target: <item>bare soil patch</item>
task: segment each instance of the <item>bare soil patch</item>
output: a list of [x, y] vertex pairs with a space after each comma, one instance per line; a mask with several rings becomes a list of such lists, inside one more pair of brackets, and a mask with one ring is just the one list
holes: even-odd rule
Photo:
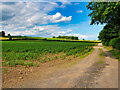
[[[17, 84], [25, 82], [30, 80], [30, 81], [38, 78], [42, 78], [46, 76], [47, 75], [49, 75], [49, 72], [51, 74], [60, 69], [62, 69], [67, 68], [75, 64], [79, 61], [80, 61], [80, 57], [74, 58], [72, 57], [74, 56], [67, 56], [66, 58], [62, 60], [63, 59], [59, 59], [61, 58], [48, 62], [44, 63], [42, 63], [35, 61], [37, 62], [39, 66], [37, 67], [26, 67], [18, 65], [19, 66], [13, 67], [2, 67], [3, 72], [2, 75], [2, 87], [5, 88], [12, 87]], [[58, 55], [56, 56], [58, 56], [62, 55], [60, 54]], [[54, 56], [56, 55], [52, 55], [51, 57]], [[50, 57], [50, 56], [49, 54], [48, 57]]]

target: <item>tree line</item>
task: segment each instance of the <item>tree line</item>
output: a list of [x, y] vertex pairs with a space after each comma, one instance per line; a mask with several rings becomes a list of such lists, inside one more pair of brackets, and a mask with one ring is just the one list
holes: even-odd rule
[[[0, 37], [6, 37], [5, 35], [5, 31], [1, 31], [0, 33]], [[8, 37], [12, 35], [8, 34], [7, 36], [8, 36]]]
[[5, 31], [1, 31], [0, 33], [0, 37], [7, 37], [10, 39], [8, 40], [12, 40], [12, 36], [9, 34], [6, 36], [5, 35]]
[[78, 37], [74, 36], [60, 36], [60, 35], [57, 37], [53, 36], [53, 38], [58, 38], [67, 39], [78, 40]]
[[[25, 36], [12, 36], [9, 34], [6, 36], [5, 35], [5, 31], [1, 31], [0, 33], [0, 37], [7, 37], [10, 39], [8, 40], [12, 40], [12, 38], [17, 38], [30, 39], [30, 37], [28, 38]], [[53, 38], [58, 38], [67, 39], [78, 40], [78, 37], [74, 36], [60, 36], [60, 35], [57, 37], [53, 36]], [[43, 40], [48, 40], [46, 38]]]

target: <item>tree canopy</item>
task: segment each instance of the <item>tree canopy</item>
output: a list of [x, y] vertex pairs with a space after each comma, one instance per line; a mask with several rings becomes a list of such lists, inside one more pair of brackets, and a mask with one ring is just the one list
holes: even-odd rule
[[0, 37], [4, 37], [5, 36], [5, 32], [3, 31], [0, 32]]
[[114, 27], [113, 25], [109, 24], [107, 24], [99, 34], [98, 38], [101, 40], [104, 45], [108, 45], [111, 39], [116, 38], [119, 36], [119, 32], [118, 34], [119, 30], [118, 32], [119, 28], [116, 26]]
[[[97, 24], [101, 24], [105, 23], [106, 24], [103, 29], [99, 34], [98, 38], [101, 40], [104, 45], [109, 45], [109, 43], [112, 39], [117, 38], [120, 38], [120, 23], [119, 25], [120, 19], [120, 2], [90, 2], [86, 7], [91, 10], [91, 12], [88, 16], [92, 17], [91, 18], [91, 25], [95, 24], [99, 25]], [[117, 39], [119, 40], [120, 40], [120, 39]]]
[[57, 38], [70, 39], [74, 40], [78, 40], [78, 37], [74, 36], [62, 36], [58, 35], [60, 36], [56, 37]]
[[107, 23], [111, 23], [117, 25], [119, 25], [120, 19], [120, 2], [89, 2], [89, 3], [86, 7], [92, 11], [88, 16], [91, 16], [91, 25], [96, 24], [102, 23], [100, 24]]

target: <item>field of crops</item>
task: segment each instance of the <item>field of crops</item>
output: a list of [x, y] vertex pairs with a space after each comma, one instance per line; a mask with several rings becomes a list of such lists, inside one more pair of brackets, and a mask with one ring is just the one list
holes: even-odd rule
[[76, 42], [62, 42], [48, 41], [32, 40], [34, 41], [27, 40], [29, 41], [24, 40], [26, 41], [2, 41], [2, 52], [3, 66], [11, 66], [9, 67], [13, 66], [20, 65], [28, 67], [33, 66], [38, 66], [39, 61], [40, 63], [44, 63], [49, 61], [56, 60], [59, 58], [59, 59], [64, 60], [66, 57], [71, 55], [72, 56], [75, 58], [76, 57], [83, 55], [88, 52], [92, 50], [92, 46], [96, 45], [95, 44], [95, 43]]

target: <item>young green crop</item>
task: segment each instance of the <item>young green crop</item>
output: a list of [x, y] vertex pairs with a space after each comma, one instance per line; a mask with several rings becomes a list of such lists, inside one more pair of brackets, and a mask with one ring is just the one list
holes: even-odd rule
[[[75, 57], [79, 57], [77, 56], [82, 55], [90, 51], [88, 50], [91, 50], [91, 46], [92, 46], [96, 45], [94, 43], [80, 42], [65, 42], [49, 41], [36, 41], [32, 40], [34, 41], [2, 41], [2, 51], [3, 65], [12, 66], [20, 65], [27, 66], [37, 66], [37, 64], [33, 62], [36, 61], [38, 61], [42, 63], [44, 63], [48, 61], [55, 60], [59, 58], [63, 59], [62, 60], [66, 58], [66, 56], [73, 55]], [[62, 53], [64, 54], [59, 57], [54, 54], [60, 54], [58, 53]], [[50, 55], [53, 57], [48, 57], [48, 55]]]

